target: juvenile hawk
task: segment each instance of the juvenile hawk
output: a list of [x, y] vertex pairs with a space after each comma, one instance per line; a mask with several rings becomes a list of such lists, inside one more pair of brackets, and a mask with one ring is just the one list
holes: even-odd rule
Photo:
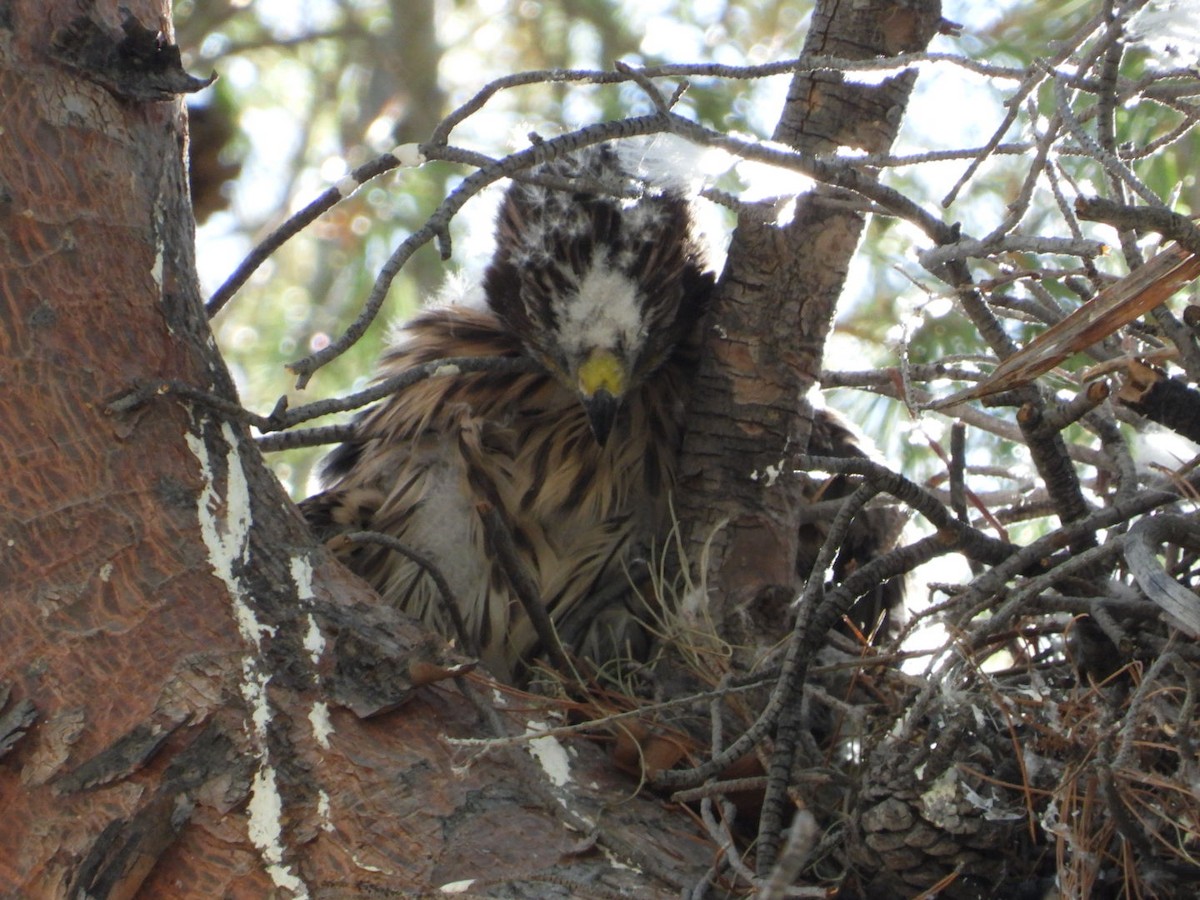
[[[481, 503], [499, 512], [565, 648], [589, 656], [602, 655], [622, 641], [622, 608], [594, 609], [596, 586], [617, 583], [630, 559], [667, 533], [685, 396], [697, 357], [699, 323], [713, 282], [686, 198], [671, 190], [647, 188], [626, 175], [613, 148], [602, 144], [544, 164], [530, 174], [575, 180], [578, 190], [561, 190], [529, 181], [512, 183], [499, 210], [495, 253], [483, 280], [486, 308], [454, 305], [428, 310], [407, 324], [383, 362], [381, 378], [433, 360], [454, 357], [528, 357], [537, 370], [509, 374], [458, 372], [431, 377], [401, 390], [355, 419], [355, 436], [332, 453], [324, 466], [325, 492], [304, 502], [304, 511], [319, 532], [361, 527], [390, 534], [434, 564], [453, 588], [472, 647], [496, 676], [512, 682], [539, 648], [538, 637], [487, 541], [480, 516]], [[446, 636], [454, 636], [453, 622], [432, 580], [416, 562], [383, 547], [362, 544], [343, 550], [343, 560], [391, 602]]]

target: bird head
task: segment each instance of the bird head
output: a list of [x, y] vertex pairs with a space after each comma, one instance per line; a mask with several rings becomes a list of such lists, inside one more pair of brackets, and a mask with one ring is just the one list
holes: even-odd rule
[[713, 282], [700, 241], [695, 236], [690, 202], [678, 193], [650, 188], [629, 177], [612, 145], [595, 145], [532, 168], [529, 180], [514, 182], [505, 195], [497, 224], [497, 248], [483, 282], [489, 306], [520, 340], [526, 352], [579, 398], [598, 444], [606, 443], [628, 395], [642, 387], [683, 344], [693, 338]]

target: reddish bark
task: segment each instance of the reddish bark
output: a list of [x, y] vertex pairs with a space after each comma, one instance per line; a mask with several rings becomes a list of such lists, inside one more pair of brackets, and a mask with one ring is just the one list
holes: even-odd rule
[[[570, 759], [572, 781], [557, 786], [521, 747], [479, 754], [447, 745], [447, 736], [487, 735], [475, 709], [451, 682], [418, 688], [441, 652], [410, 623], [375, 605], [375, 598], [316, 545], [241, 425], [167, 395], [113, 413], [108, 404], [137, 387], [175, 381], [228, 398], [234, 394], [205, 322], [193, 265], [193, 230], [182, 160], [184, 121], [179, 99], [147, 100], [164, 85], [129, 63], [120, 20], [115, 2], [99, 3], [82, 19], [74, 3], [21, 1], [6, 6], [0, 30], [0, 360], [0, 459], [7, 474], [0, 518], [1, 686], [9, 691], [0, 762], [0, 892], [24, 896], [185, 897], [358, 894], [367, 887], [406, 893], [461, 879], [593, 878], [616, 889], [636, 884], [646, 897], [677, 890], [579, 845], [604, 802], [634, 793], [634, 784], [612, 772], [597, 749], [584, 745]], [[694, 879], [707, 864], [707, 851], [681, 819], [652, 800], [637, 800], [603, 817], [620, 833], [606, 844], [675, 878]], [[166, 19], [163, 5], [130, 3], [129, 14], [152, 29]], [[356, 716], [405, 704], [367, 721]], [[529, 715], [508, 718], [519, 732]]]

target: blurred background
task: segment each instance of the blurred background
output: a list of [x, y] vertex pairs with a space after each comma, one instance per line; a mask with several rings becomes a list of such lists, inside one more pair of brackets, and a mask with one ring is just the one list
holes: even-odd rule
[[[715, 62], [736, 65], [772, 62], [799, 54], [812, 4], [800, 0], [304, 0], [235, 0], [185, 3], [176, 6], [178, 36], [188, 70], [202, 77], [215, 69], [221, 78], [190, 105], [199, 266], [205, 294], [211, 294], [257, 241], [353, 168], [400, 143], [424, 141], [443, 117], [495, 78], [524, 70], [560, 67], [610, 69], [616, 59], [635, 65]], [[477, 273], [489, 254], [493, 192], [471, 201], [453, 224], [453, 259], [443, 264], [432, 245], [421, 249], [394, 283], [385, 309], [364, 340], [317, 374], [304, 392], [298, 392], [284, 365], [329, 342], [357, 313], [386, 257], [470, 171], [467, 167], [435, 163], [387, 174], [361, 189], [275, 253], [213, 322], [246, 407], [265, 414], [286, 393], [294, 405], [366, 386], [389, 327], [429, 300], [455, 272]], [[874, 216], [863, 241], [827, 352], [826, 368], [861, 370], [962, 357], [981, 352], [975, 331], [915, 259], [928, 240], [900, 221]], [[527, 146], [529, 132], [550, 136], [603, 119], [647, 111], [647, 101], [635, 87], [541, 84], [501, 92], [453, 133], [451, 143], [495, 156]], [[998, 129], [1015, 83], [947, 64], [924, 65], [895, 155], [980, 147]], [[959, 37], [938, 37], [931, 49], [1005, 66], [1026, 66], [1098, 11], [1100, 3], [946, 0], [943, 15], [964, 27]], [[941, 202], [969, 160], [928, 161], [886, 169], [885, 181], [976, 236], [991, 232], [1022, 185], [1029, 162], [1020, 152], [994, 155], [947, 208]], [[944, 443], [949, 420], [931, 412], [914, 417], [902, 403], [863, 391], [836, 390], [827, 398], [875, 441], [890, 464], [920, 482], [945, 470], [932, 445]], [[767, 139], [780, 112], [789, 75], [754, 80], [694, 79], [679, 108], [714, 128]], [[1186, 164], [1197, 148], [1194, 134], [1138, 164], [1138, 174], [1163, 196], [1179, 195], [1179, 212], [1195, 208], [1195, 184]], [[998, 485], [1028, 472], [1025, 448], [973, 428], [968, 461]], [[273, 453], [271, 460], [281, 480], [297, 499], [314, 490], [313, 472], [322, 448]], [[1173, 112], [1144, 104], [1118, 120], [1118, 142], [1146, 143], [1173, 127]], [[1065, 235], [1052, 195], [1042, 185], [1022, 224], [1022, 232]], [[1034, 96], [1004, 136], [1006, 142], [1028, 141], [1051, 97], [1048, 89]], [[729, 212], [712, 207], [712, 240], [723, 247], [731, 221]], [[985, 277], [1010, 278], [1022, 262], [979, 262]], [[726, 174], [719, 186], [739, 192], [754, 189], [741, 172]], [[1080, 299], [1056, 281], [1045, 287], [1071, 306]], [[1099, 175], [1082, 164], [1076, 176], [1082, 188]]]

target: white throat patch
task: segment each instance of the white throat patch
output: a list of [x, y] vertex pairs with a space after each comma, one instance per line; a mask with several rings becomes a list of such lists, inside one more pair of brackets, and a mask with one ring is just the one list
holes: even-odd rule
[[565, 304], [565, 311], [558, 323], [560, 343], [569, 359], [578, 359], [596, 348], [614, 349], [621, 344], [626, 356], [634, 356], [642, 341], [642, 313], [637, 294], [637, 284], [625, 274], [601, 262], [588, 270], [579, 284], [575, 298]]

